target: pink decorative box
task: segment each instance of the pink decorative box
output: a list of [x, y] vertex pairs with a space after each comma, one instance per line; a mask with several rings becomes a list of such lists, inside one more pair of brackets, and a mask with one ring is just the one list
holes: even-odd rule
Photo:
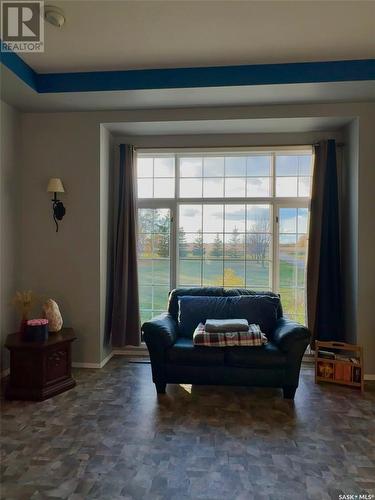
[[48, 338], [48, 320], [43, 318], [38, 319], [34, 319], [28, 320], [26, 324], [25, 335], [24, 339], [27, 341], [40, 342], [45, 342]]

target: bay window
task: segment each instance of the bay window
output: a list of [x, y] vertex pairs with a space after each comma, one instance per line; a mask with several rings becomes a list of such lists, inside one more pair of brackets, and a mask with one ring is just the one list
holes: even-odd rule
[[311, 181], [313, 160], [312, 148], [290, 148], [249, 150], [169, 151], [139, 150], [137, 156], [138, 223], [138, 261], [141, 317], [142, 322], [165, 310], [169, 290], [175, 287], [223, 286], [227, 288], [244, 287], [254, 290], [270, 290], [280, 293], [285, 315], [305, 324], [305, 285]]

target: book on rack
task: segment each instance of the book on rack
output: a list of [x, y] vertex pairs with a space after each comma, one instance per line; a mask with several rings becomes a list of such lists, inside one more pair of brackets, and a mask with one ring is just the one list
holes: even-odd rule
[[350, 382], [352, 381], [351, 366], [348, 364], [342, 363], [337, 363], [335, 366], [334, 380], [346, 381]]
[[343, 364], [344, 371], [343, 376], [343, 380], [347, 382], [351, 382], [352, 380], [352, 373], [351, 366], [347, 364]]
[[336, 360], [359, 365], [360, 363], [359, 359], [354, 357], [352, 357], [347, 355], [335, 354], [335, 358]]
[[318, 376], [323, 378], [332, 379], [334, 378], [334, 372], [333, 363], [326, 362], [320, 361], [317, 366], [318, 372]]
[[358, 358], [343, 354], [339, 354], [329, 351], [322, 350], [318, 350], [318, 358], [320, 358], [330, 360], [335, 360], [342, 361], [348, 363], [352, 363], [358, 365], [360, 364], [360, 360]]
[[344, 364], [343, 364], [340, 363], [335, 365], [335, 380], [339, 380], [343, 381], [344, 379]]
[[350, 360], [353, 364], [360, 365], [360, 360], [357, 358], [351, 357]]
[[361, 383], [361, 368], [359, 367], [354, 367], [353, 370], [353, 379], [352, 381], [356, 383]]
[[318, 356], [319, 358], [330, 359], [335, 359], [335, 353], [328, 351], [322, 350], [318, 350]]

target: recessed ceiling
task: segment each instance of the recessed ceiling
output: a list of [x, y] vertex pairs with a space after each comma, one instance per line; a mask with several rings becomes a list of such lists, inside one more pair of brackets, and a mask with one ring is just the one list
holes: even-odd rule
[[307, 118], [250, 119], [185, 121], [145, 122], [109, 123], [103, 124], [114, 136], [178, 135], [235, 134], [270, 133], [299, 133], [321, 131], [329, 131], [336, 130], [348, 124], [351, 119], [350, 117], [313, 117]]
[[[352, 63], [348, 72], [344, 63], [330, 63], [329, 72], [324, 64], [303, 65], [306, 79], [302, 79], [300, 67], [294, 70], [293, 79], [285, 78], [284, 69], [292, 65], [285, 64], [283, 68], [273, 67], [273, 80], [266, 78], [272, 68], [267, 63], [359, 59], [353, 63], [365, 63], [364, 58], [375, 59], [375, 38], [373, 34], [373, 20], [375, 16], [375, 2], [351, 1], [222, 1], [67, 1], [57, 2], [57, 6], [63, 9], [68, 21], [60, 30], [46, 23], [45, 53], [21, 54], [23, 60], [42, 76], [43, 82], [53, 80], [55, 85], [33, 86], [39, 93], [27, 86], [5, 66], [1, 68], [1, 99], [24, 111], [71, 111], [224, 106], [266, 105], [326, 102], [362, 102], [375, 100], [375, 82], [369, 81], [374, 73], [374, 61], [369, 62], [367, 72], [363, 73]], [[164, 78], [165, 87], [157, 85], [160, 78], [156, 70], [151, 83], [149, 74], [142, 76], [144, 86], [126, 86], [133, 75], [124, 74], [125, 86], [117, 85], [120, 77], [115, 75], [88, 73], [84, 74], [87, 90], [79, 84], [71, 88], [66, 83], [74, 74], [67, 75], [63, 72], [86, 72], [98, 70], [122, 70], [138, 68], [194, 67], [228, 65], [225, 71], [226, 78], [209, 89], [211, 76], [202, 80], [202, 70], [196, 72], [187, 86], [199, 88], [173, 88], [176, 82], [169, 76]], [[233, 65], [261, 63], [265, 79], [251, 84], [247, 81], [228, 83], [227, 76], [235, 73], [243, 80], [245, 70], [240, 67], [234, 70]], [[116, 83], [105, 89], [96, 83], [102, 80]], [[250, 65], [247, 70], [253, 76], [259, 69]], [[28, 67], [26, 73], [31, 74], [34, 82], [34, 72]], [[60, 72], [52, 77], [44, 74]], [[339, 71], [337, 65], [345, 66]]]
[[375, 57], [375, 38], [374, 34], [375, 2], [369, 1], [214, 1], [58, 1], [52, 3], [63, 9], [66, 16], [66, 23], [60, 30], [47, 23], [45, 27], [45, 52], [36, 54], [22, 54], [22, 58], [37, 72], [56, 72], [199, 66], [204, 66], [355, 59], [370, 59]]
[[1, 98], [6, 102], [23, 111], [75, 111], [139, 109], [193, 107], [260, 105], [337, 102], [350, 101], [354, 102], [375, 100], [375, 81], [274, 85], [269, 85], [184, 89], [142, 90], [130, 91], [102, 92], [84, 92], [39, 94], [26, 85], [7, 68], [2, 66], [2, 75]]

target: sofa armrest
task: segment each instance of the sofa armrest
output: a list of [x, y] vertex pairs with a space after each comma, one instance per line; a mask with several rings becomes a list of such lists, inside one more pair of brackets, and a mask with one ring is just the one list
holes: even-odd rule
[[149, 349], [154, 347], [158, 350], [161, 348], [165, 349], [171, 346], [175, 343], [178, 333], [178, 327], [176, 322], [172, 316], [168, 313], [162, 313], [162, 314], [153, 318], [142, 325], [142, 330], [144, 335], [144, 339]]
[[273, 341], [283, 352], [287, 353], [294, 350], [300, 351], [302, 347], [304, 352], [310, 340], [310, 333], [307, 327], [283, 317], [278, 319], [273, 336]]

